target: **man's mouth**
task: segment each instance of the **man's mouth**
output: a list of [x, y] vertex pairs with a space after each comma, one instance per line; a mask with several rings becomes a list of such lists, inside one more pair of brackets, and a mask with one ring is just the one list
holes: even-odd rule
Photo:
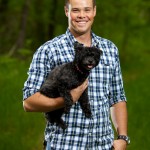
[[85, 25], [87, 22], [88, 21], [75, 21], [80, 25]]

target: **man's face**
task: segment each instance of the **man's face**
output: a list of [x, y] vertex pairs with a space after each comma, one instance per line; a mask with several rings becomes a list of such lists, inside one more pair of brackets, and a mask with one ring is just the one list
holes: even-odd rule
[[66, 15], [68, 18], [69, 28], [71, 32], [75, 35], [82, 35], [88, 33], [90, 33], [92, 24], [93, 24], [94, 18], [96, 14], [96, 5], [94, 8], [93, 3], [93, 1], [91, 0], [70, 0], [69, 5], [68, 3], [68, 7], [65, 7], [65, 11]]

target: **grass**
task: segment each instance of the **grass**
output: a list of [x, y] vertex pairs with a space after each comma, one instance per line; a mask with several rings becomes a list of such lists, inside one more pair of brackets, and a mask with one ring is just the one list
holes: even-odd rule
[[150, 143], [149, 132], [149, 126], [150, 122], [149, 120], [150, 114], [149, 107], [150, 101], [149, 103], [150, 98], [149, 85], [149, 79], [150, 75], [149, 73], [145, 74], [143, 71], [144, 75], [140, 76], [137, 80], [131, 81], [130, 82], [126, 88], [128, 100], [129, 123], [129, 134], [131, 137], [132, 144], [131, 145], [129, 148], [131, 149], [129, 150], [139, 150], [143, 149], [144, 150], [148, 150], [150, 147], [148, 143]]
[[[45, 121], [42, 113], [28, 113], [24, 112], [22, 104], [22, 90], [24, 82], [28, 76], [26, 75], [29, 65], [30, 61], [26, 60], [22, 61], [15, 59], [4, 57], [0, 57], [0, 118], [0, 134], [1, 132], [0, 141], [0, 150], [7, 150], [41, 150], [42, 148], [43, 134], [45, 125]], [[150, 144], [149, 131], [149, 126], [150, 122], [149, 118], [150, 114], [149, 107], [150, 101], [149, 82], [150, 72], [148, 68], [149, 62], [149, 55], [145, 55], [138, 60], [130, 61], [132, 65], [123, 65], [122, 69], [123, 69], [124, 84], [126, 93], [128, 100], [129, 127], [129, 134], [131, 138], [131, 144], [128, 148], [128, 150], [146, 150], [150, 149], [149, 142]]]
[[150, 119], [149, 121], [150, 113], [149, 109], [150, 101], [150, 90], [149, 86], [150, 82], [149, 77], [150, 77], [149, 64], [149, 54], [144, 54], [137, 59], [133, 58], [131, 62], [130, 67], [126, 68], [126, 66], [123, 71], [124, 77], [125, 89], [128, 101], [128, 113], [129, 119], [128, 123], [129, 129], [129, 133], [131, 140], [131, 144], [128, 148], [128, 150], [146, 150], [150, 149], [149, 143], [150, 143], [149, 133], [149, 129]]
[[42, 148], [43, 135], [44, 127], [44, 118], [42, 113], [28, 113], [24, 112], [22, 104], [22, 90], [24, 82], [27, 76], [26, 74], [27, 70], [29, 64], [22, 61], [19, 61], [15, 59], [10, 59], [6, 57], [6, 58], [2, 57], [4, 58], [0, 58], [0, 85], [1, 89], [0, 100], [1, 105], [0, 106], [0, 116], [1, 120], [0, 127], [1, 136], [0, 137], [0, 149], [3, 150], [11, 150], [9, 149], [16, 150], [41, 150]]

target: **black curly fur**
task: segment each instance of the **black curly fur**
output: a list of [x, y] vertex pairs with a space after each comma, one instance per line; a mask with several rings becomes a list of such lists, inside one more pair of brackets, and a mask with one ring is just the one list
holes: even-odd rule
[[[64, 108], [49, 112], [45, 113], [45, 115], [47, 119], [50, 123], [55, 123], [63, 129], [67, 129], [67, 126], [61, 118], [64, 112], [65, 114], [69, 113], [71, 106], [72, 108], [73, 102], [72, 97], [70, 93], [70, 90], [75, 88], [80, 85], [85, 81], [89, 74], [90, 70], [98, 65], [102, 51], [99, 49], [95, 47], [85, 47], [81, 44], [77, 42], [76, 41], [74, 45], [75, 53], [75, 57], [73, 62], [67, 63], [57, 67], [51, 71], [48, 77], [42, 86], [40, 90], [40, 93], [46, 96], [51, 98], [62, 97], [64, 98], [65, 106]], [[90, 118], [92, 115], [88, 98], [87, 88], [81, 96], [79, 100], [79, 102], [83, 111], [84, 112], [86, 117]]]

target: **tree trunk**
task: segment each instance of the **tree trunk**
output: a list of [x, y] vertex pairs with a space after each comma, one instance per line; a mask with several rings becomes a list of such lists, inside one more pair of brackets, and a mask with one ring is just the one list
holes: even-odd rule
[[3, 19], [7, 18], [5, 16], [5, 12], [7, 12], [8, 4], [8, 0], [1, 0], [0, 5], [0, 11], [1, 15], [0, 16], [1, 16], [1, 20], [0, 20], [2, 23]]
[[21, 21], [20, 26], [20, 31], [17, 39], [15, 43], [10, 50], [8, 55], [11, 56], [17, 51], [21, 48], [23, 47], [24, 43], [24, 42], [26, 31], [27, 20], [29, 8], [30, 0], [26, 0], [23, 6], [22, 11], [22, 15], [21, 19], [20, 23]]
[[52, 6], [53, 6], [50, 11], [51, 16], [50, 17], [51, 22], [49, 23], [48, 27], [48, 31], [50, 39], [52, 39], [54, 36], [55, 29], [57, 21], [56, 20], [57, 7], [58, 9], [57, 5], [58, 7], [58, 0], [52, 0]]

